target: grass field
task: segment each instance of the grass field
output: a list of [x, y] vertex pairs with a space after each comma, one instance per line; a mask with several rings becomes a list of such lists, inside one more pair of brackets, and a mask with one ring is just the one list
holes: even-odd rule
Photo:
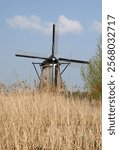
[[22, 90], [22, 89], [16, 92], [11, 92], [6, 95], [3, 93], [0, 94], [0, 150], [101, 150], [101, 123], [101, 103], [96, 101], [90, 101], [86, 98], [81, 100], [78, 97], [74, 99], [72, 96], [68, 97], [59, 95], [53, 95], [53, 93], [47, 94], [49, 93], [45, 93], [39, 94], [38, 92], [34, 92], [29, 90]]

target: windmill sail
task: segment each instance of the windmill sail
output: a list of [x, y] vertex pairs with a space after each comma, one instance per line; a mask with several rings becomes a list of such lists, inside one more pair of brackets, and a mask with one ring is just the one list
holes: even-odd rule
[[16, 54], [15, 55], [15, 56], [20, 57], [32, 58], [37, 59], [47, 59], [47, 57], [42, 57], [37, 55], [39, 54], [34, 54], [31, 52], [20, 50], [18, 50]]
[[73, 59], [61, 58], [59, 58], [60, 61], [64, 61], [72, 63], [80, 63], [89, 64], [89, 61], [85, 61]]
[[52, 56], [54, 57], [55, 44], [55, 24], [53, 24], [53, 29], [52, 42]]

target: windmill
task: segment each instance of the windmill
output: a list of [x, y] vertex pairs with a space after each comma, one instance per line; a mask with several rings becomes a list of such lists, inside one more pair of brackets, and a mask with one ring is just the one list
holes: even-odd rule
[[[62, 80], [62, 77], [61, 76], [66, 69], [71, 63], [76, 63], [87, 64], [90, 62], [88, 61], [78, 60], [74, 59], [62, 58], [56, 58], [55, 53], [55, 24], [53, 24], [52, 39], [52, 55], [51, 53], [50, 57], [45, 57], [34, 55], [25, 54], [19, 53], [14, 54], [19, 57], [22, 57], [31, 58], [43, 60], [43, 62], [39, 63], [40, 62], [36, 63], [32, 62], [33, 65], [39, 79], [40, 79], [40, 83], [39, 85], [41, 89], [45, 89], [49, 87], [49, 86], [51, 87], [55, 87], [56, 90], [57, 86], [59, 88], [64, 88], [64, 84]], [[41, 75], [39, 75], [39, 73], [37, 69], [36, 65], [39, 65], [41, 68]], [[61, 72], [60, 70], [60, 66], [64, 64], [65, 66], [64, 68]]]

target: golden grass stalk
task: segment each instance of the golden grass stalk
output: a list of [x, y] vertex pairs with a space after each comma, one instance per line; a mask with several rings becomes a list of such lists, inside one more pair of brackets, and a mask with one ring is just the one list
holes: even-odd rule
[[0, 97], [0, 150], [101, 150], [101, 105], [98, 103], [90, 102], [86, 99], [82, 100], [79, 99], [67, 98], [64, 96], [44, 93], [40, 94], [37, 92], [19, 90], [16, 94], [12, 92], [7, 95], [1, 94]]

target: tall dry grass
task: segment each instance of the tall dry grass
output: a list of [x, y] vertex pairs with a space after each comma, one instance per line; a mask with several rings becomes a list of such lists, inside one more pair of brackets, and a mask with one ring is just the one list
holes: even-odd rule
[[97, 102], [89, 102], [87, 99], [81, 100], [79, 98], [75, 99], [59, 95], [47, 94], [48, 93], [39, 94], [38, 92], [34, 92], [22, 90], [19, 90], [17, 93], [13, 92], [9, 93], [6, 95], [3, 93], [0, 94], [0, 150], [101, 150], [101, 104]]

